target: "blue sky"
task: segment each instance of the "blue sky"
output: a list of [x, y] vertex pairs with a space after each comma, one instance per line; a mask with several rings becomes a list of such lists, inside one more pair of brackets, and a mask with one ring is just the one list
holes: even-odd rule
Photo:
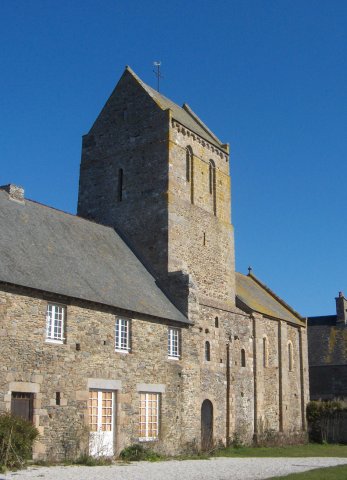
[[65, 0], [0, 0], [0, 92], [1, 184], [16, 183], [25, 187], [27, 197], [69, 212], [76, 212], [81, 135], [87, 132], [127, 64], [146, 82], [155, 87], [152, 65], [154, 60], [162, 60], [162, 93], [179, 103], [186, 101], [222, 140], [231, 144], [231, 169], [237, 269], [244, 273], [251, 264], [255, 274], [303, 315], [334, 314], [334, 298], [341, 289], [347, 294], [347, 258], [346, 254], [347, 218], [346, 205], [347, 153], [347, 2], [343, 0], [247, 0], [211, 1]]

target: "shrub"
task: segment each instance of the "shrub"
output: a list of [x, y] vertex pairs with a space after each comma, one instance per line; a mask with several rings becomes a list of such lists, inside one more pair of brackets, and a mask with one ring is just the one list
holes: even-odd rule
[[331, 443], [341, 442], [345, 436], [343, 429], [346, 422], [347, 410], [346, 404], [339, 401], [312, 401], [308, 403], [306, 413], [309, 426], [309, 432], [310, 440], [320, 443], [333, 442]]
[[112, 458], [108, 457], [101, 456], [99, 457], [94, 457], [90, 455], [86, 454], [83, 454], [72, 463], [79, 465], [91, 466], [100, 466], [111, 465], [112, 463]]
[[25, 464], [27, 460], [31, 458], [32, 452], [32, 448], [34, 441], [38, 438], [39, 434], [38, 430], [29, 422], [19, 417], [14, 416], [10, 414], [2, 414], [0, 417], [0, 466], [13, 469], [22, 468]]
[[140, 444], [133, 444], [128, 447], [124, 448], [120, 453], [120, 458], [125, 461], [152, 461], [152, 462], [160, 460], [163, 457], [157, 453], [151, 450], [146, 448]]

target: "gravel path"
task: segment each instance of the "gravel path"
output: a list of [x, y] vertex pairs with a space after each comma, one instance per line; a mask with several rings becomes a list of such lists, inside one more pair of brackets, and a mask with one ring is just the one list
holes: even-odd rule
[[306, 471], [316, 468], [347, 464], [347, 458], [216, 458], [208, 460], [167, 461], [154, 463], [144, 462], [138, 462], [125, 465], [117, 465], [98, 467], [72, 466], [42, 467], [32, 467], [26, 470], [5, 474], [0, 474], [0, 480], [18, 480], [35, 479], [66, 480], [175, 480], [256, 480], [265, 479], [277, 475], [286, 475], [290, 473]]

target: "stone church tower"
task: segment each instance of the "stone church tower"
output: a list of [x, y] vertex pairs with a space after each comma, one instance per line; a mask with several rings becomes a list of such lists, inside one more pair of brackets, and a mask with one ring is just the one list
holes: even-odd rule
[[155, 278], [158, 285], [189, 320], [191, 325], [181, 330], [181, 353], [178, 386], [173, 377], [168, 380], [179, 397], [176, 424], [170, 435], [183, 447], [194, 439], [201, 447], [213, 440], [227, 442], [235, 435], [247, 442], [266, 430], [277, 431], [280, 435], [305, 430], [305, 406], [307, 399], [307, 362], [305, 321], [251, 273], [247, 276], [235, 273], [233, 228], [231, 222], [231, 191], [229, 171], [229, 146], [221, 142], [186, 104], [181, 107], [143, 83], [128, 66], [88, 134], [83, 138], [78, 207], [78, 215], [115, 228]]
[[115, 227], [156, 278], [159, 284], [177, 305], [185, 315], [190, 316], [188, 304], [196, 301], [229, 310], [234, 305], [235, 289], [233, 229], [230, 222], [231, 208], [228, 145], [222, 144], [186, 104], [181, 108], [145, 84], [127, 67], [124, 73], [90, 131], [83, 139], [83, 144], [78, 205], [78, 215]]

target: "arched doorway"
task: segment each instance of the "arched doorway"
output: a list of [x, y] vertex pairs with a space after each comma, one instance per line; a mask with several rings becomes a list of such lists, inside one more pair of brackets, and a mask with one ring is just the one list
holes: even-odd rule
[[201, 449], [205, 451], [211, 449], [213, 445], [213, 405], [211, 401], [207, 399], [203, 401], [201, 408]]

